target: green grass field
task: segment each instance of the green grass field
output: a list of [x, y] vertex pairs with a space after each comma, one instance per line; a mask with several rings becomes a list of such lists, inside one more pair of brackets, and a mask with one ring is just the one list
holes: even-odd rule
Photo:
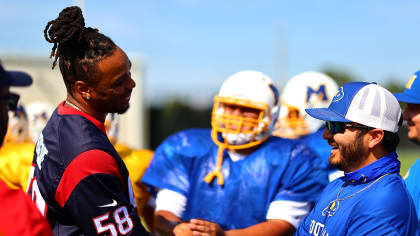
[[401, 162], [401, 168], [400, 175], [404, 177], [410, 167], [420, 156], [420, 148], [416, 148], [418, 149], [397, 149], [397, 154], [398, 152], [399, 159]]

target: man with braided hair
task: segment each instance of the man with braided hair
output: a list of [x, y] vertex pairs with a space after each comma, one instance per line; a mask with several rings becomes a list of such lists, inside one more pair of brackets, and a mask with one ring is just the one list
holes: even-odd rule
[[129, 107], [130, 96], [135, 83], [131, 77], [131, 62], [123, 51], [111, 39], [94, 29], [85, 27], [83, 15], [80, 7], [68, 7], [61, 11], [57, 19], [49, 21], [44, 31], [46, 40], [54, 45], [50, 57], [55, 57], [53, 69], [58, 59], [60, 69], [67, 91], [67, 99], [59, 104], [38, 138], [32, 164], [32, 178], [29, 183], [28, 191], [33, 200], [52, 225], [54, 235], [93, 235], [97, 234], [116, 235], [148, 235], [142, 226], [136, 211], [136, 206], [127, 169], [125, 165], [107, 137], [104, 125], [105, 118], [108, 113], [124, 113]]

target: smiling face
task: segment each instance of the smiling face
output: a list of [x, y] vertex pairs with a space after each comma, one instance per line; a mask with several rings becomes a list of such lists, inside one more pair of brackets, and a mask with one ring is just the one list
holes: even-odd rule
[[323, 138], [327, 140], [330, 146], [332, 146], [331, 155], [330, 153], [329, 162], [330, 166], [346, 172], [351, 172], [361, 168], [363, 163], [366, 158], [367, 148], [364, 142], [364, 134], [359, 130], [355, 128], [345, 128], [342, 133], [337, 133], [333, 134], [326, 128], [323, 134]]
[[117, 46], [112, 55], [98, 63], [99, 77], [98, 82], [93, 86], [93, 92], [91, 93], [92, 99], [92, 104], [98, 112], [107, 113], [117, 113], [121, 114], [127, 111], [129, 107], [129, 102], [131, 97], [131, 93], [136, 84], [131, 77], [131, 62], [123, 51]]
[[420, 144], [420, 104], [412, 104], [408, 103], [403, 113], [403, 119], [407, 121], [408, 133], [408, 138], [412, 141], [418, 144]]

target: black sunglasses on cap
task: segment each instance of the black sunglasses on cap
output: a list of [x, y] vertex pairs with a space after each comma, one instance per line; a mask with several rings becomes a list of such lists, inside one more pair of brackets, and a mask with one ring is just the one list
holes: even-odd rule
[[17, 105], [20, 97], [18, 94], [13, 93], [9, 93], [8, 95], [0, 97], [0, 100], [6, 100], [10, 111], [13, 111], [17, 109]]
[[373, 129], [373, 128], [363, 125], [355, 123], [337, 122], [331, 121], [327, 121], [326, 124], [327, 129], [332, 133], [330, 134], [343, 133], [346, 128], [351, 128], [368, 129]]

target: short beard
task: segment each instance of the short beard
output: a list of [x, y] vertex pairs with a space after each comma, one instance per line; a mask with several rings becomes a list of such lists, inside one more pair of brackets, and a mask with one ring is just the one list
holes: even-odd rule
[[107, 113], [116, 113], [120, 115], [125, 113], [126, 112], [127, 112], [130, 107], [130, 104], [129, 104], [125, 107], [119, 107], [115, 109], [111, 112], [108, 111]]
[[359, 133], [356, 138], [355, 142], [345, 146], [339, 146], [339, 151], [342, 157], [342, 161], [337, 163], [333, 163], [329, 162], [330, 166], [344, 171], [349, 170], [356, 166], [357, 166], [364, 160], [363, 153], [363, 134], [365, 133]]

